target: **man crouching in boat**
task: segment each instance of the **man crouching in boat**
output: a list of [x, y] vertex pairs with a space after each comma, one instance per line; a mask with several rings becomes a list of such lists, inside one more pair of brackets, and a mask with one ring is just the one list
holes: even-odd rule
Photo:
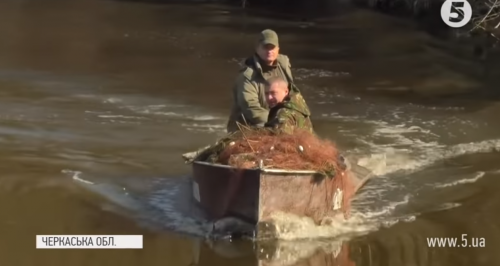
[[[305, 100], [299, 92], [295, 91], [290, 91], [288, 84], [285, 80], [279, 77], [273, 77], [268, 80], [265, 91], [267, 104], [269, 105], [270, 109], [268, 121], [264, 126], [288, 134], [293, 134], [294, 130], [297, 129], [306, 130], [314, 134], [313, 126], [310, 118], [311, 114]], [[342, 168], [346, 169], [347, 166], [345, 157], [339, 154], [338, 160]]]
[[267, 82], [265, 90], [267, 104], [269, 105], [270, 109], [267, 124], [266, 122], [265, 127], [272, 128], [291, 135], [295, 129], [303, 129], [314, 133], [312, 123], [310, 119], [310, 112], [308, 106], [300, 92], [290, 91], [288, 82], [280, 77], [272, 77]]

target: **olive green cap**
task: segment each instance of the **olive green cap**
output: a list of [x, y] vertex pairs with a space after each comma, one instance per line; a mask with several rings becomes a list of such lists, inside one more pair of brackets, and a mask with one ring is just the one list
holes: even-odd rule
[[260, 33], [259, 39], [259, 43], [264, 45], [269, 44], [271, 44], [275, 46], [279, 46], [278, 37], [277, 33], [274, 31], [270, 29], [266, 29]]

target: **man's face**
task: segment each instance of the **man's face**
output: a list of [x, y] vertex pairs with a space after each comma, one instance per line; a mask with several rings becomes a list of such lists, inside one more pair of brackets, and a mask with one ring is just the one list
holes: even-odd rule
[[268, 63], [274, 62], [277, 58], [279, 54], [279, 47], [271, 44], [258, 44], [256, 51], [259, 57], [264, 61]]
[[271, 108], [282, 102], [284, 100], [288, 93], [288, 89], [284, 83], [274, 83], [269, 86], [266, 87], [266, 99], [267, 103], [269, 106]]

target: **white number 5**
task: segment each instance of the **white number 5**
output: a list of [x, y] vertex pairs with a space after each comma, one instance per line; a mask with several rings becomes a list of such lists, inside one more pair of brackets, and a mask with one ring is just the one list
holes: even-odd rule
[[[444, 23], [453, 28], [459, 28], [464, 26], [471, 20], [472, 14], [472, 9], [470, 3], [466, 0], [446, 0], [441, 7], [441, 17]], [[463, 17], [460, 19], [461, 15]]]

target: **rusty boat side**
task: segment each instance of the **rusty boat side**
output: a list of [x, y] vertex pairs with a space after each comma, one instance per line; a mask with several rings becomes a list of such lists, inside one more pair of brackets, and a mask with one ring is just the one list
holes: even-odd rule
[[[255, 227], [260, 223], [268, 221], [273, 213], [280, 212], [309, 217], [318, 222], [325, 216], [337, 212], [341, 205], [339, 191], [334, 191], [335, 178], [328, 178], [314, 171], [301, 171], [258, 168], [254, 169], [237, 169], [230, 166], [200, 161], [192, 161], [193, 177], [193, 198], [210, 221], [216, 221], [230, 217], [239, 219]], [[346, 171], [353, 178], [358, 190], [367, 180], [373, 176], [369, 170], [358, 166]]]

